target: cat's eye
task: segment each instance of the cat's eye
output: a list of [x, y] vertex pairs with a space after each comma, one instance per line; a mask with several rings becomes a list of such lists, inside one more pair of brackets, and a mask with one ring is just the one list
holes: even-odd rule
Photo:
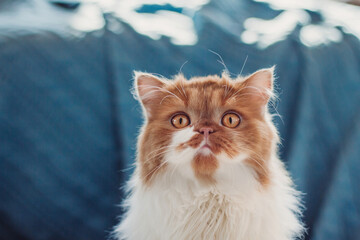
[[176, 128], [183, 128], [189, 125], [190, 124], [190, 120], [188, 116], [185, 114], [178, 114], [174, 116], [171, 119], [171, 124]]
[[240, 116], [236, 113], [232, 112], [231, 112], [224, 114], [221, 121], [222, 125], [223, 125], [229, 128], [234, 128], [238, 126], [240, 124], [241, 120]]

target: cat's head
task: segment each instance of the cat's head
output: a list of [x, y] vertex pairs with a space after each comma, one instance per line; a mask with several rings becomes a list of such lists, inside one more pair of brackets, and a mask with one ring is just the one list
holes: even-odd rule
[[268, 102], [273, 95], [273, 68], [260, 70], [249, 76], [232, 79], [226, 74], [218, 76], [195, 77], [188, 80], [181, 75], [176, 76], [173, 81], [145, 73], [135, 72], [135, 87], [136, 95], [143, 107], [144, 115], [146, 120], [139, 139], [138, 152], [139, 172], [144, 183], [151, 184], [152, 180], [158, 176], [170, 171], [178, 172], [185, 178], [214, 185], [219, 179], [225, 179], [233, 169], [240, 167], [251, 169], [257, 181], [264, 185], [269, 181], [268, 166], [270, 157], [274, 154], [278, 138], [267, 108]]

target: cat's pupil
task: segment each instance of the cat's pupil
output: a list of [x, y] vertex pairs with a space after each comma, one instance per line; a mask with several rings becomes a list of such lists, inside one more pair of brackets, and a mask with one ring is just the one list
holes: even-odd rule
[[229, 121], [229, 123], [232, 124], [232, 118], [230, 116]]
[[182, 125], [183, 120], [181, 117], [179, 120], [180, 125], [181, 123]]

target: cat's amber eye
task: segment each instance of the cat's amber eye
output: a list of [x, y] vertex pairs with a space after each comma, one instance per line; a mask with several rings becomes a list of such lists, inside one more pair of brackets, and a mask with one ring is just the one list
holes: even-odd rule
[[171, 118], [171, 122], [174, 127], [177, 128], [183, 128], [189, 125], [190, 124], [190, 120], [188, 116], [184, 114], [178, 114], [176, 115]]
[[223, 125], [229, 128], [234, 128], [238, 126], [240, 124], [241, 120], [240, 116], [237, 114], [233, 112], [231, 112], [224, 114], [221, 121], [222, 125]]

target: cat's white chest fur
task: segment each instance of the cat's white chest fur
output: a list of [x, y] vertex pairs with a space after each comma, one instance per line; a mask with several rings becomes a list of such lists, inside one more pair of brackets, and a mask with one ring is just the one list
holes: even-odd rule
[[[131, 182], [132, 194], [127, 202], [129, 209], [126, 216], [116, 230], [117, 238], [131, 240], [187, 240], [191, 239], [206, 240], [216, 239], [223, 240], [286, 240], [293, 239], [303, 229], [296, 216], [298, 210], [298, 202], [292, 189], [289, 185], [289, 180], [279, 160], [278, 165], [272, 183], [265, 190], [257, 189], [256, 181], [245, 183], [251, 185], [245, 188], [240, 185], [244, 183], [238, 182], [239, 188], [234, 185], [232, 190], [227, 187], [222, 192], [222, 186], [214, 187], [203, 187], [192, 182], [176, 181], [169, 181], [170, 177], [165, 174], [150, 188], [140, 187], [136, 174]], [[170, 179], [177, 179], [173, 172]], [[241, 189], [242, 193], [236, 190]]]

